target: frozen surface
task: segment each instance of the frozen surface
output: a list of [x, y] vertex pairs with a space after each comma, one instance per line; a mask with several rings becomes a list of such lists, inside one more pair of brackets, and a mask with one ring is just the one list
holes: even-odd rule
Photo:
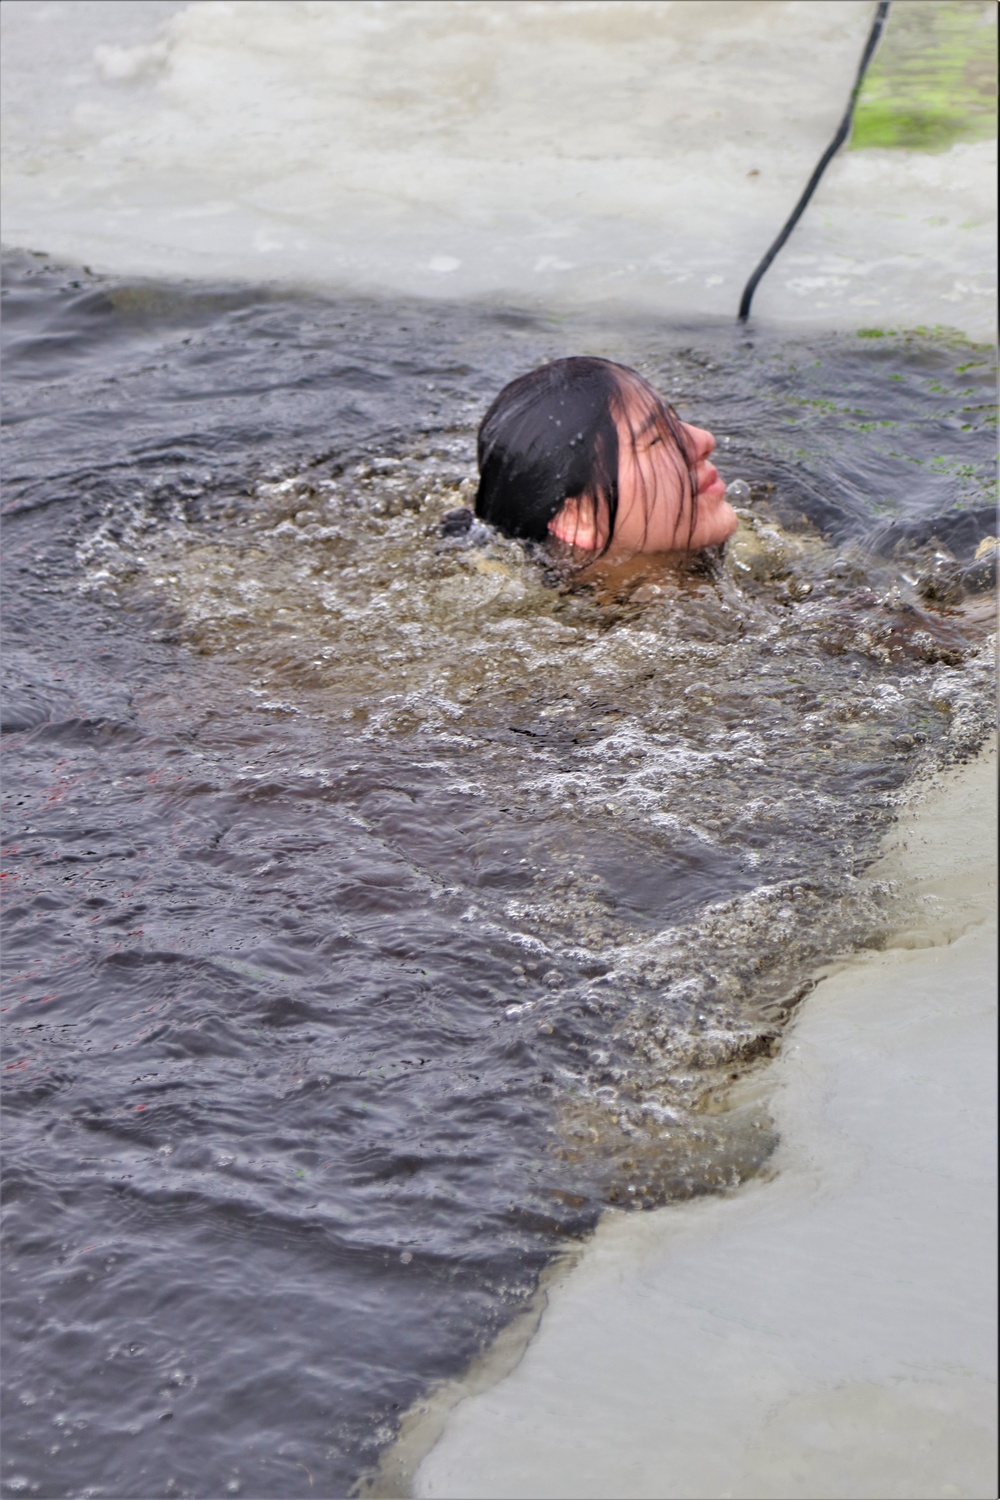
[[773, 1176], [728, 1199], [701, 1200], [649, 1214], [608, 1214], [581, 1262], [552, 1287], [539, 1333], [507, 1379], [455, 1407], [441, 1440], [418, 1471], [413, 1493], [424, 1496], [798, 1497], [987, 1497], [995, 1495], [995, 761], [990, 756], [954, 774], [904, 817], [882, 873], [907, 877], [910, 912], [896, 946], [858, 958], [820, 984], [808, 1000], [772, 1073], [772, 1109], [783, 1134]]
[[[672, 317], [733, 316], [742, 285], [786, 217], [842, 114], [872, 13], [868, 0], [658, 0], [654, 3], [423, 3], [153, 3], [10, 0], [4, 5], [4, 241], [113, 272], [291, 281], [329, 288], [454, 297], [489, 297], [569, 309], [618, 302]], [[841, 154], [755, 300], [758, 317], [831, 326], [946, 324], [987, 339], [993, 327], [996, 141], [965, 141], [939, 153], [877, 149]], [[995, 47], [995, 10], [983, 10], [983, 47]]]

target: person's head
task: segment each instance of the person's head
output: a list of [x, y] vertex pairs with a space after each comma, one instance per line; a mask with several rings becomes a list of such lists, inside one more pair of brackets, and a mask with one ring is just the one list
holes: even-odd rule
[[708, 457], [716, 445], [711, 433], [683, 423], [670, 405], [636, 372], [601, 358], [577, 357], [554, 361], [512, 381], [493, 401], [477, 434], [480, 481], [475, 504], [476, 515], [509, 535], [539, 542], [551, 536], [591, 554], [611, 556], [670, 550], [694, 550], [722, 543], [736, 529], [737, 517], [725, 500], [725, 486]]

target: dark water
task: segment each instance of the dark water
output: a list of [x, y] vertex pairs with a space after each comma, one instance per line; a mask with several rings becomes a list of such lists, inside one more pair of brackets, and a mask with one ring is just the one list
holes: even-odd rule
[[[399, 1413], [435, 1380], [458, 1372], [528, 1296], [545, 1262], [611, 1203], [643, 1205], [738, 1185], [774, 1147], [767, 1115], [725, 1109], [724, 1084], [771, 1054], [817, 960], [878, 935], [883, 893], [863, 876], [898, 792], [920, 771], [975, 750], [993, 713], [980, 540], [993, 532], [994, 367], [983, 351], [938, 336], [788, 340], [729, 329], [556, 323], [511, 312], [110, 282], [13, 255], [5, 272], [5, 1053], [4, 1493], [49, 1496], [345, 1496], [391, 1437]], [[544, 358], [584, 350], [634, 363], [720, 438], [720, 468], [750, 485], [743, 527], [725, 557], [682, 566], [652, 559], [585, 589], [558, 587], [516, 547], [492, 537], [442, 543], [437, 517], [469, 496], [475, 422], [501, 383]]]

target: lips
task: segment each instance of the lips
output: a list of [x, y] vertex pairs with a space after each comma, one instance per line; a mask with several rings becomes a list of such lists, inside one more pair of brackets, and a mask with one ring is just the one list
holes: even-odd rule
[[701, 495], [717, 489], [724, 492], [725, 486], [717, 470], [713, 464], [705, 462], [699, 466], [697, 471], [698, 487], [698, 493]]

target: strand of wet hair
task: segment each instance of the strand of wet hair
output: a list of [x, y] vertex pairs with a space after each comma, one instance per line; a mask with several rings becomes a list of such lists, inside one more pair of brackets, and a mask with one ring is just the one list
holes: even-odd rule
[[796, 205], [781, 231], [748, 280], [739, 305], [738, 322], [747, 322], [756, 287], [788, 239], [809, 202], [829, 163], [849, 135], [856, 103], [864, 77], [880, 39], [890, 7], [891, 0], [880, 0], [860, 63], [846, 112], [832, 141], [823, 154]]

